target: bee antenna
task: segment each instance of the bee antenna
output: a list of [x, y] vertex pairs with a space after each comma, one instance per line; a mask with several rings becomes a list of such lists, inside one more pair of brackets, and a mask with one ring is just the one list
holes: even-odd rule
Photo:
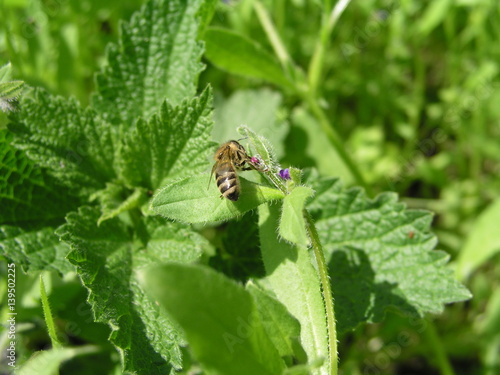
[[238, 142], [243, 140], [248, 139], [248, 136], [241, 138], [237, 140]]

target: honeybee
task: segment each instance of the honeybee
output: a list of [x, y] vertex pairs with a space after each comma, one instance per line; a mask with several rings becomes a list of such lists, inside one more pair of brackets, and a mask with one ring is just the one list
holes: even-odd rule
[[242, 145], [234, 140], [232, 140], [221, 145], [217, 150], [214, 157], [215, 163], [213, 166], [209, 183], [214, 173], [215, 173], [216, 182], [222, 197], [224, 197], [232, 201], [237, 201], [240, 194], [240, 183], [236, 171], [237, 169], [242, 170], [248, 170], [251, 168], [244, 168], [245, 163], [250, 159]]

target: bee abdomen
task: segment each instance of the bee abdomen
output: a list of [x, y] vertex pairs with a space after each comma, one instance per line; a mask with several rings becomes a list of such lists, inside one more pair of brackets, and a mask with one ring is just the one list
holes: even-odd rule
[[216, 179], [217, 185], [220, 191], [222, 196], [232, 201], [238, 201], [240, 191], [239, 186], [239, 182], [235, 171], [230, 170], [226, 170], [216, 174]]

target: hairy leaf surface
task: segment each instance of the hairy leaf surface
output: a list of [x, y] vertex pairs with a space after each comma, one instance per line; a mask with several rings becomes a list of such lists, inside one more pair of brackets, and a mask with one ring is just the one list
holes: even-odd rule
[[240, 177], [241, 189], [242, 192], [238, 201], [234, 202], [220, 197], [220, 193], [216, 186], [214, 181], [207, 187], [209, 180], [209, 174], [207, 174], [190, 177], [177, 181], [161, 189], [155, 196], [152, 201], [151, 206], [156, 213], [173, 220], [189, 223], [201, 223], [228, 220], [239, 216], [263, 203], [282, 198], [284, 195], [279, 190], [256, 184]]
[[37, 90], [34, 99], [24, 100], [23, 105], [23, 110], [15, 114], [9, 127], [16, 135], [14, 145], [25, 151], [28, 157], [40, 166], [45, 168], [72, 192], [77, 192], [85, 195], [103, 186], [104, 182], [115, 177], [114, 160], [117, 133], [112, 127], [98, 119], [96, 113], [91, 109], [83, 110], [75, 100], [53, 96], [42, 90]]
[[[108, 122], [126, 127], [131, 126], [137, 117], [148, 118], [156, 112], [164, 100], [168, 99], [172, 105], [178, 105], [185, 97], [192, 97], [196, 92], [197, 79], [202, 67], [200, 62], [202, 51], [201, 43], [197, 41], [198, 27], [196, 16], [203, 1], [197, 0], [157, 0], [147, 2], [140, 11], [133, 16], [130, 22], [122, 24], [120, 41], [118, 45], [110, 45], [107, 51], [108, 66], [97, 76], [97, 93], [93, 99], [93, 105]], [[211, 14], [205, 5], [205, 16], [210, 18]]]
[[162, 105], [160, 114], [152, 117], [149, 121], [139, 120], [134, 128], [129, 131], [125, 138], [124, 145], [120, 151], [119, 165], [120, 175], [130, 186], [141, 186], [148, 189], [154, 190], [161, 186], [166, 178], [171, 179], [198, 173], [209, 168], [207, 157], [214, 145], [209, 139], [212, 123], [208, 118], [211, 111], [211, 90], [207, 89], [198, 97], [191, 100], [183, 101], [181, 105], [173, 108], [167, 101]]
[[0, 224], [16, 224], [25, 226], [37, 222], [53, 221], [57, 219], [62, 220], [67, 212], [78, 204], [79, 200], [69, 195], [66, 189], [60, 185], [44, 171], [27, 158], [25, 154], [11, 145], [12, 134], [0, 129]]
[[196, 265], [184, 265], [171, 263], [142, 272], [145, 285], [171, 315], [182, 327], [185, 332], [190, 345], [196, 357], [208, 372], [227, 375], [239, 374], [246, 375], [270, 375], [282, 373], [284, 364], [265, 331], [250, 293], [240, 285], [207, 267]]
[[[327, 329], [325, 317], [325, 310], [319, 280], [315, 269], [312, 264], [310, 255], [306, 247], [300, 246], [294, 246], [278, 239], [276, 231], [280, 215], [280, 211], [278, 205], [261, 205], [259, 209], [259, 226], [262, 256], [268, 280], [277, 298], [300, 323], [301, 327], [300, 336], [300, 341], [310, 363], [318, 361], [322, 362], [327, 356]], [[324, 365], [320, 373], [324, 375], [330, 373]]]
[[382, 319], [387, 308], [393, 306], [408, 314], [422, 316], [426, 313], [441, 313], [446, 303], [461, 301], [471, 298], [470, 292], [455, 279], [452, 271], [447, 265], [449, 257], [446, 253], [434, 249], [438, 239], [429, 231], [433, 215], [426, 211], [406, 209], [404, 204], [398, 202], [396, 194], [384, 193], [371, 200], [358, 188], [344, 190], [337, 179], [326, 179], [315, 182], [316, 197], [308, 206], [315, 219], [318, 232], [321, 238], [329, 264], [333, 292], [335, 297], [336, 315], [340, 332], [355, 328], [361, 322], [374, 322]]
[[65, 259], [70, 250], [67, 244], [60, 242], [59, 238], [54, 234], [54, 227], [35, 228], [30, 230], [12, 226], [0, 226], [0, 255], [4, 256], [11, 260], [22, 267], [24, 271], [53, 270], [61, 273], [65, 273], [74, 269], [72, 265]]
[[136, 224], [141, 228], [134, 237], [125, 223], [116, 218], [104, 221], [98, 228], [96, 223], [100, 215], [98, 208], [82, 207], [79, 212], [70, 214], [67, 219], [68, 223], [61, 227], [57, 232], [63, 240], [70, 244], [72, 251], [67, 258], [76, 268], [84, 284], [89, 291], [89, 300], [97, 322], [107, 323], [113, 331], [110, 340], [120, 351], [125, 371], [158, 374], [168, 373], [172, 368], [179, 369], [181, 365], [181, 354], [179, 345], [183, 342], [182, 335], [171, 321], [161, 313], [157, 304], [147, 296], [137, 280], [136, 273], [140, 270], [151, 265], [168, 261], [191, 262], [198, 258], [207, 244], [205, 240], [189, 229], [179, 224], [169, 223], [159, 217], [142, 219]]

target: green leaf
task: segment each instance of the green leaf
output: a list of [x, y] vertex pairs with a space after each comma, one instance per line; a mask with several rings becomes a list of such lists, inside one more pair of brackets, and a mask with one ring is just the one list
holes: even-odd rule
[[281, 67], [271, 54], [264, 50], [262, 47], [246, 37], [224, 29], [214, 28], [209, 28], [205, 34], [206, 50], [206, 57], [217, 66], [232, 73], [265, 80], [288, 89], [293, 89], [293, 85], [287, 77], [285, 76]]
[[479, 215], [474, 224], [457, 259], [456, 270], [458, 277], [461, 279], [465, 278], [492, 256], [500, 250], [500, 233], [498, 230], [498, 224], [500, 221], [500, 199], [492, 203]]
[[284, 364], [268, 337], [261, 322], [255, 305], [249, 293], [240, 285], [209, 268], [197, 265], [185, 265], [172, 263], [143, 271], [141, 275], [144, 280], [145, 286], [183, 329], [193, 352], [207, 372], [231, 375], [238, 374], [245, 375], [266, 374], [270, 375], [279, 374], [284, 368]]
[[342, 332], [355, 328], [361, 322], [376, 322], [382, 319], [387, 308], [392, 306], [409, 314], [422, 316], [426, 313], [441, 313], [445, 304], [465, 300], [471, 297], [471, 293], [453, 277], [453, 272], [447, 265], [449, 257], [445, 252], [433, 250], [437, 242], [436, 237], [429, 230], [432, 219], [431, 213], [419, 210], [407, 210], [402, 203], [398, 203], [396, 193], [384, 193], [373, 199], [369, 199], [361, 189], [356, 188], [344, 190], [337, 179], [324, 179], [315, 182], [313, 186], [317, 194], [308, 207], [315, 220], [329, 264], [332, 287], [336, 303], [336, 314], [338, 330]]
[[212, 151], [213, 144], [209, 139], [212, 123], [208, 118], [211, 110], [211, 90], [207, 89], [197, 98], [185, 101], [177, 107], [173, 107], [166, 102], [162, 106], [160, 115], [152, 117], [149, 121], [139, 120], [134, 128], [129, 130], [119, 154], [119, 172], [123, 179], [131, 186], [141, 186], [147, 189], [154, 190], [162, 185], [166, 178], [172, 179], [199, 173], [208, 169], [207, 157]]
[[453, 0], [435, 0], [429, 4], [424, 13], [417, 24], [417, 29], [421, 35], [421, 37], [425, 37], [435, 28], [442, 22], [449, 13], [450, 9], [453, 5]]
[[10, 62], [0, 67], [0, 83], [7, 82], [11, 80], [12, 70], [12, 66]]
[[252, 296], [255, 302], [260, 319], [269, 337], [278, 351], [281, 357], [287, 357], [292, 364], [294, 358], [300, 336], [300, 324], [288, 311], [285, 306], [267, 292], [251, 281], [247, 283], [246, 288]]
[[168, 222], [158, 217], [145, 218], [136, 222], [138, 237], [132, 237], [130, 228], [117, 218], [105, 221], [98, 227], [96, 223], [101, 213], [97, 208], [83, 207], [78, 212], [69, 214], [65, 225], [58, 229], [57, 234], [71, 245], [72, 251], [67, 258], [75, 265], [82, 282], [89, 291], [89, 299], [96, 321], [108, 324], [112, 330], [110, 340], [117, 348], [121, 354], [124, 372], [136, 372], [152, 374], [170, 373], [172, 369], [180, 369], [182, 363], [180, 346], [183, 342], [182, 335], [177, 328], [160, 310], [156, 303], [149, 298], [136, 279], [136, 274], [141, 269], [167, 261], [190, 262], [198, 259], [207, 243], [202, 237], [182, 225]]
[[200, 60], [202, 53], [202, 44], [196, 40], [198, 32], [196, 15], [202, 4], [202, 0], [151, 0], [144, 5], [139, 12], [135, 13], [130, 22], [122, 24], [119, 45], [110, 45], [107, 50], [108, 64], [96, 78], [97, 93], [93, 98], [93, 105], [107, 121], [127, 127], [133, 124], [137, 117], [148, 118], [155, 113], [166, 98], [173, 105], [179, 104], [184, 98], [195, 96], [197, 80], [202, 67]]
[[79, 201], [68, 195], [67, 189], [58, 184], [40, 168], [27, 158], [25, 154], [11, 145], [12, 134], [5, 130], [0, 130], [0, 224], [17, 224], [25, 226], [30, 223], [36, 222], [40, 223], [58, 219], [62, 220], [68, 211], [76, 207]]
[[115, 177], [114, 164], [114, 157], [117, 133], [115, 129], [98, 119], [92, 110], [83, 110], [75, 100], [52, 96], [41, 90], [36, 90], [34, 99], [23, 101], [22, 111], [15, 113], [9, 127], [16, 135], [13, 145], [25, 151], [27, 156], [37, 164], [47, 169], [49, 173], [55, 177], [73, 192], [85, 195], [103, 186], [105, 182]]
[[[310, 363], [322, 362], [328, 355], [327, 331], [324, 305], [317, 273], [311, 262], [311, 258], [306, 248], [294, 246], [278, 240], [276, 233], [276, 227], [280, 216], [279, 207], [275, 205], [261, 205], [259, 209], [259, 223], [262, 258], [266, 269], [267, 279], [278, 299], [299, 322], [301, 327], [300, 336], [300, 341]], [[327, 369], [322, 368], [321, 374], [327, 374]]]
[[240, 137], [236, 132], [236, 127], [240, 125], [249, 125], [254, 131], [267, 139], [273, 144], [278, 158], [284, 156], [284, 140], [289, 128], [284, 120], [278, 118], [282, 101], [282, 97], [280, 93], [271, 90], [267, 88], [256, 90], [240, 90], [236, 92], [224, 101], [216, 102], [214, 113], [214, 125], [212, 133], [213, 139], [221, 143], [225, 142], [231, 139], [236, 139]]
[[98, 353], [101, 349], [96, 346], [86, 345], [73, 348], [55, 348], [50, 350], [38, 352], [34, 355], [26, 362], [22, 366], [15, 371], [16, 375], [31, 375], [35, 374], [40, 375], [52, 375], [58, 371], [62, 363], [78, 356]]
[[286, 195], [284, 199], [283, 204], [279, 227], [279, 234], [286, 240], [298, 245], [307, 246], [311, 243], [306, 230], [305, 222], [303, 212], [306, 200], [311, 197], [314, 193], [313, 189], [303, 186], [297, 186], [292, 190], [290, 194]]
[[239, 200], [235, 202], [220, 197], [220, 193], [217, 188], [215, 182], [211, 182], [207, 190], [207, 184], [210, 179], [208, 173], [179, 180], [159, 190], [151, 202], [151, 206], [155, 213], [176, 221], [191, 223], [200, 223], [229, 220], [257, 207], [263, 203], [283, 198], [284, 194], [275, 189], [253, 183], [240, 177], [241, 193]]
[[50, 227], [27, 229], [23, 229], [19, 227], [5, 225], [0, 227], [0, 254], [21, 266], [25, 272], [32, 271], [49, 270], [53, 270], [63, 274], [73, 270], [73, 266], [65, 259], [70, 250], [68, 245], [60, 242], [58, 237], [54, 233], [54, 228]]

